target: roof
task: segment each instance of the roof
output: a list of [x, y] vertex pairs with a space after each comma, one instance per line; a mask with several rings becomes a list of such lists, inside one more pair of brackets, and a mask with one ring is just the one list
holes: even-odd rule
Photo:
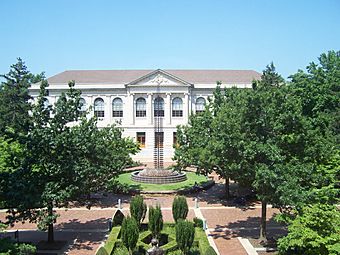
[[[67, 83], [71, 80], [75, 80], [76, 83], [87, 84], [126, 84], [150, 73], [154, 73], [156, 70], [68, 70], [48, 78], [48, 82], [51, 84], [56, 83], [56, 84]], [[261, 74], [252, 70], [163, 70], [166, 72], [190, 83], [197, 84], [207, 84], [216, 83], [216, 81], [222, 81], [222, 83], [249, 83], [255, 79], [260, 79]]]

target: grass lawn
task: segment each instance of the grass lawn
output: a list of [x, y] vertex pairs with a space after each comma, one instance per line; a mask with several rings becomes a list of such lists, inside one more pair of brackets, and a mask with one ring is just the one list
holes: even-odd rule
[[195, 182], [199, 185], [207, 181], [208, 181], [207, 177], [191, 172], [186, 172], [187, 176], [187, 180], [182, 182], [171, 184], [161, 184], [163, 185], [155, 184], [148, 184], [135, 182], [131, 180], [131, 173], [126, 173], [119, 175], [118, 180], [118, 182], [124, 186], [128, 186], [129, 189], [131, 189], [149, 191], [158, 191], [177, 190], [184, 189], [192, 187], [195, 183]]

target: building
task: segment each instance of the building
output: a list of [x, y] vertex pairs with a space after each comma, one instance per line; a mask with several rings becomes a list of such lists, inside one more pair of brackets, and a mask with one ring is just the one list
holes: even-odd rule
[[[162, 167], [162, 162], [170, 163], [174, 153], [173, 145], [176, 141], [176, 126], [187, 123], [190, 114], [194, 114], [203, 110], [208, 97], [212, 95], [217, 81], [221, 81], [223, 87], [251, 88], [252, 80], [260, 78], [260, 73], [250, 70], [159, 70], [88, 70], [66, 71], [49, 78], [49, 92], [48, 101], [50, 105], [56, 101], [61, 92], [66, 91], [70, 80], [75, 80], [77, 88], [82, 91], [83, 111], [92, 106], [91, 115], [98, 116], [98, 126], [103, 127], [116, 122], [124, 129], [124, 135], [132, 137], [140, 143], [141, 151], [134, 156], [135, 160], [151, 165], [157, 162], [156, 154], [160, 154], [161, 162], [157, 167]], [[33, 97], [39, 93], [39, 85], [35, 84], [30, 89]]]

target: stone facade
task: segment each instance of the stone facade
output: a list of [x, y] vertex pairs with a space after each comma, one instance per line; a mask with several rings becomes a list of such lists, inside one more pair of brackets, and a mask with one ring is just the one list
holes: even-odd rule
[[[206, 70], [159, 70], [132, 70], [92, 71], [66, 71], [49, 78], [49, 93], [48, 100], [50, 104], [55, 103], [61, 92], [67, 90], [67, 84], [69, 80], [75, 80], [77, 88], [81, 90], [85, 109], [92, 105], [91, 116], [98, 115], [98, 127], [104, 127], [116, 122], [124, 129], [124, 135], [132, 137], [141, 143], [141, 151], [134, 156], [134, 160], [148, 164], [152, 164], [155, 144], [155, 115], [158, 116], [162, 129], [162, 147], [165, 165], [171, 163], [174, 151], [173, 146], [175, 139], [176, 126], [188, 123], [189, 115], [203, 109], [208, 97], [212, 95], [217, 81], [221, 81], [223, 87], [229, 87], [250, 88], [253, 79], [260, 79], [260, 74], [254, 71]], [[30, 89], [32, 97], [37, 97], [39, 90], [39, 84], [35, 84]]]

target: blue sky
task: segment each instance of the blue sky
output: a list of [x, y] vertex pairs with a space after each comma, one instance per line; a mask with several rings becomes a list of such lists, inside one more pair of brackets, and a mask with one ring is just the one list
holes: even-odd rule
[[304, 67], [311, 61], [316, 61], [320, 54], [329, 50], [340, 50], [340, 0], [284, 0], [280, 1], [264, 0], [236, 0], [232, 1], [222, 0], [134, 0], [95, 0], [90, 1], [82, 0], [1, 0], [0, 5], [1, 13], [0, 32], [0, 74], [7, 73], [11, 64], [15, 63], [17, 57], [23, 58], [30, 70], [34, 73], [45, 71], [48, 77], [64, 70], [77, 69], [252, 69], [261, 72], [272, 60], [280, 73], [285, 77]]

